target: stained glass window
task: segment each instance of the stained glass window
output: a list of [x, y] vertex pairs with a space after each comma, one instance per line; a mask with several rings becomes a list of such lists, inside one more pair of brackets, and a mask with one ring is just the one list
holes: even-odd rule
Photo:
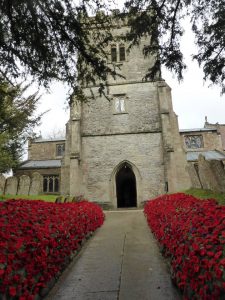
[[203, 142], [203, 138], [202, 135], [189, 135], [191, 136], [186, 136], [184, 137], [186, 148], [191, 149], [203, 148], [204, 146]]

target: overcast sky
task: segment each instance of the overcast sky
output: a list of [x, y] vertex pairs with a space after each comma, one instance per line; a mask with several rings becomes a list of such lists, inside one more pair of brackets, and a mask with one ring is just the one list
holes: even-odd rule
[[[185, 56], [185, 62], [189, 68], [184, 74], [184, 82], [178, 83], [176, 78], [173, 78], [172, 74], [163, 69], [162, 71], [163, 77], [172, 89], [173, 109], [178, 116], [179, 126], [181, 128], [200, 128], [204, 126], [205, 116], [208, 116], [208, 122], [215, 123], [225, 123], [225, 95], [220, 96], [220, 88], [216, 86], [209, 87], [209, 82], [203, 82], [203, 75], [202, 71], [198, 66], [196, 62], [192, 62], [190, 54], [194, 52], [194, 38], [187, 22], [185, 26], [186, 31], [182, 41], [182, 50]], [[54, 132], [63, 129], [69, 117], [69, 111], [66, 104], [67, 90], [61, 83], [56, 83], [51, 86], [52, 94], [43, 94], [39, 108], [39, 112], [50, 110], [42, 119], [42, 124], [36, 131], [41, 133], [45, 137]]]
[[182, 40], [181, 48], [185, 58], [185, 62], [188, 68], [184, 74], [184, 80], [179, 84], [175, 78], [173, 78], [172, 74], [165, 70], [163, 70], [163, 77], [172, 89], [173, 107], [175, 112], [178, 116], [179, 123], [179, 127], [183, 129], [186, 128], [196, 128], [203, 127], [206, 115], [208, 118], [208, 122], [214, 123], [218, 122], [221, 123], [225, 123], [225, 95], [220, 95], [221, 88], [217, 86], [210, 86], [210, 82], [204, 82], [203, 79], [204, 75], [202, 70], [195, 61], [192, 61], [191, 54], [197, 52], [194, 43], [194, 36], [190, 28], [190, 24], [185, 21], [185, 33]]

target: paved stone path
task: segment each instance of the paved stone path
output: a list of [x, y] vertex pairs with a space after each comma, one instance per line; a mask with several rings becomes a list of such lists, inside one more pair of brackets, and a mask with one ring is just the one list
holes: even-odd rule
[[142, 210], [123, 210], [119, 211], [111, 211], [105, 212], [106, 216], [106, 220], [104, 224], [86, 245], [73, 265], [70, 269], [53, 289], [47, 300], [134, 300], [174, 300], [181, 299], [177, 291], [171, 283], [165, 262], [159, 252], [158, 247], [148, 227]]

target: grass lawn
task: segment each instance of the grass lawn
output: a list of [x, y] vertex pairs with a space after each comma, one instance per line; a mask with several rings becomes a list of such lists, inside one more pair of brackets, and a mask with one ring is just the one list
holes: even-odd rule
[[221, 193], [210, 191], [212, 190], [208, 190], [196, 189], [192, 188], [190, 189], [185, 191], [186, 194], [192, 195], [196, 197], [196, 198], [205, 199], [212, 198], [217, 200], [218, 204], [223, 205], [225, 205], [225, 193]]
[[0, 201], [3, 201], [9, 199], [21, 199], [38, 200], [43, 200], [47, 202], [55, 202], [55, 199], [59, 196], [57, 195], [43, 195], [45, 194], [41, 195], [12, 195], [6, 194], [8, 195], [0, 195]]

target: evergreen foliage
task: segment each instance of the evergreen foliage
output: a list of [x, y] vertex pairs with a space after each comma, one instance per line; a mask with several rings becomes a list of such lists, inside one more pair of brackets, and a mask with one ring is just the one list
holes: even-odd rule
[[[106, 56], [105, 47], [112, 37], [108, 29], [110, 20], [103, 14], [98, 12], [106, 6], [98, 0], [88, 1], [81, 1], [78, 6], [76, 1], [64, 0], [24, 0], [16, 1], [2, 0], [0, 4], [0, 73], [6, 78], [11, 80], [20, 76], [25, 76], [30, 73], [38, 82], [48, 86], [49, 81], [54, 79], [63, 81], [72, 86], [74, 86], [79, 74], [79, 79], [82, 84], [94, 82], [96, 78], [100, 78], [105, 81], [110, 69], [105, 62]], [[91, 18], [87, 15], [96, 15], [96, 18]], [[77, 59], [78, 55], [83, 60]], [[92, 76], [94, 71], [95, 77]], [[90, 36], [90, 28], [92, 33]]]
[[28, 86], [23, 87], [20, 85], [13, 86], [4, 80], [0, 79], [0, 148], [0, 173], [5, 172], [12, 168], [16, 167], [20, 161], [23, 151], [24, 144], [28, 137], [34, 136], [33, 129], [38, 123], [40, 121], [41, 115], [35, 117], [34, 115], [37, 105], [39, 99], [36, 94], [31, 95], [26, 97], [22, 95], [27, 91]]
[[128, 0], [125, 5], [129, 18], [129, 23], [131, 27], [131, 31], [128, 37], [133, 44], [138, 44], [142, 35], [150, 35], [149, 44], [144, 47], [143, 51], [144, 55], [151, 55], [158, 52], [158, 56], [154, 67], [150, 69], [146, 77], [154, 78], [160, 64], [164, 66], [178, 76], [178, 80], [182, 79], [183, 70], [187, 67], [183, 61], [183, 54], [180, 48], [180, 39], [184, 32], [185, 28], [182, 28], [182, 19], [189, 17], [195, 37], [195, 42], [198, 48], [198, 53], [192, 56], [203, 68], [204, 74], [204, 79], [208, 79], [214, 84], [218, 84], [221, 88], [223, 94], [225, 91], [225, 19], [225, 4], [224, 0], [210, 0], [206, 1], [200, 0]]
[[[109, 1], [93, 0], [83, 1], [59, 0], [24, 0], [16, 1], [2, 0], [0, 4], [0, 72], [4, 78], [14, 79], [22, 75], [30, 74], [41, 83], [47, 85], [53, 78], [67, 82], [77, 91], [76, 82], [80, 82], [83, 85], [98, 82], [106, 83], [108, 74], [116, 76], [116, 65], [106, 63], [108, 56], [106, 47], [113, 39], [110, 30], [113, 18], [107, 17], [110, 13]], [[150, 35], [149, 43], [143, 48], [143, 55], [157, 54], [155, 65], [149, 71], [145, 79], [154, 79], [162, 64], [177, 75], [178, 80], [182, 79], [183, 70], [187, 67], [183, 61], [183, 54], [180, 48], [180, 38], [183, 34], [184, 29], [181, 22], [184, 17], [189, 16], [196, 39], [195, 41], [199, 52], [192, 57], [203, 67], [205, 79], [209, 79], [212, 83], [220, 85], [223, 93], [225, 90], [225, 11], [225, 0], [197, 0], [129, 0], [125, 2], [123, 14], [126, 14], [131, 30], [127, 37], [131, 45], [138, 44], [143, 35]], [[114, 15], [114, 23], [117, 22]]]

